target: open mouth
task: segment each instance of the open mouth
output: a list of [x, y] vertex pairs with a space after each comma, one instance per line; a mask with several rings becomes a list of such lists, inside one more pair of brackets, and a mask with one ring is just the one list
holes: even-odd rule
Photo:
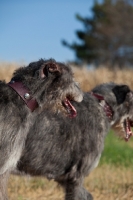
[[72, 118], [76, 117], [77, 116], [77, 112], [73, 105], [71, 103], [69, 99], [67, 98], [65, 98], [64, 102], [63, 100], [63, 105], [65, 108], [67, 112], [69, 117]]
[[132, 129], [131, 131], [131, 127], [133, 127], [133, 121], [132, 121], [128, 118], [126, 118], [123, 123], [123, 125], [125, 132], [125, 140], [128, 141], [133, 134]]

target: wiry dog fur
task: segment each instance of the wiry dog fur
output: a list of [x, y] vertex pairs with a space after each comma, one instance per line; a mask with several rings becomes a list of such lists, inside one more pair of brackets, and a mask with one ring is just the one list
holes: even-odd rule
[[30, 127], [34, 120], [33, 120], [41, 110], [46, 108], [44, 107], [50, 107], [53, 112], [61, 112], [66, 115], [67, 113], [66, 109], [63, 106], [63, 101], [70, 98], [78, 102], [82, 100], [82, 93], [73, 79], [73, 75], [70, 67], [51, 59], [49, 60], [41, 60], [31, 63], [26, 67], [24, 67], [17, 69], [13, 76], [12, 80], [16, 82], [21, 81], [26, 88], [28, 88], [33, 98], [35, 98], [39, 105], [39, 107], [32, 113], [31, 111], [17, 93], [3, 81], [0, 81], [0, 144], [0, 200], [7, 200], [6, 189], [6, 185], [7, 177], [10, 171], [14, 169], [17, 163], [20, 158], [21, 153], [24, 146], [26, 137]]
[[[97, 94], [103, 96], [105, 100], [100, 100], [90, 93], [84, 93], [84, 97], [82, 103], [73, 102], [73, 104], [76, 109], [78, 114], [76, 118], [71, 119], [61, 114], [63, 113], [55, 114], [48, 109], [40, 113], [33, 126], [30, 130], [27, 136], [25, 147], [20, 160], [17, 166], [17, 173], [28, 174], [34, 176], [44, 176], [49, 179], [53, 179], [63, 186], [65, 193], [65, 200], [89, 200], [93, 199], [92, 195], [88, 192], [87, 192], [83, 186], [84, 179], [97, 165], [104, 147], [104, 140], [110, 128], [114, 128], [128, 117], [131, 118], [133, 114], [133, 94], [127, 85], [119, 85], [112, 83], [106, 83], [98, 86], [92, 90], [93, 94]], [[107, 103], [110, 107], [112, 111], [112, 118], [109, 118], [101, 103]]]

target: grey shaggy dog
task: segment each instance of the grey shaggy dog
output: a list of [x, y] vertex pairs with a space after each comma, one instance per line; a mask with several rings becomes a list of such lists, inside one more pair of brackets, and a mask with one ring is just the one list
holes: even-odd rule
[[[73, 78], [73, 74], [71, 68], [62, 63], [57, 62], [51, 59], [49, 60], [44, 60], [42, 59], [38, 61], [30, 63], [27, 67], [23, 67], [16, 70], [14, 73], [10, 84], [6, 84], [4, 81], [0, 81], [0, 145], [0, 200], [7, 200], [6, 187], [7, 182], [10, 171], [16, 167], [17, 163], [20, 158], [22, 151], [24, 147], [26, 137], [30, 127], [34, 121], [34, 119], [42, 109], [45, 110], [45, 107], [50, 108], [54, 112], [62, 112], [64, 116], [69, 115], [69, 117], [75, 117], [76, 113], [70, 103], [69, 99], [80, 102], [82, 99], [82, 93]], [[10, 85], [15, 84], [20, 84], [30, 92], [32, 99], [35, 99], [38, 104], [38, 108], [33, 112], [29, 109], [24, 101], [18, 94]]]
[[92, 200], [93, 198], [91, 194], [83, 187], [83, 183], [84, 179], [97, 165], [104, 147], [104, 140], [110, 128], [120, 128], [128, 137], [127, 125], [124, 120], [128, 121], [128, 127], [130, 124], [130, 120], [133, 116], [133, 93], [127, 85], [118, 85], [114, 83], [108, 83], [97, 86], [89, 93], [84, 93], [84, 97], [82, 103], [72, 102], [73, 105], [77, 111], [77, 117], [72, 119], [65, 116], [61, 113], [55, 114], [48, 109], [39, 114], [33, 126], [28, 133], [24, 150], [23, 149], [22, 155], [16, 169], [15, 173], [26, 175], [26, 174], [34, 176], [44, 176], [49, 179], [53, 179], [57, 182], [64, 188], [65, 196], [65, 200]]

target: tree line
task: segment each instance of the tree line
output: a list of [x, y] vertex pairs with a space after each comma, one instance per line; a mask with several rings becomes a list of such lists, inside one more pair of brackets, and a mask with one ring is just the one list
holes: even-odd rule
[[122, 68], [126, 66], [133, 66], [133, 0], [103, 0], [101, 4], [96, 0], [92, 8], [92, 13], [91, 17], [88, 16], [84, 17], [79, 14], [76, 15], [76, 19], [83, 24], [83, 30], [76, 30], [76, 36], [77, 38], [75, 42], [71, 43], [67, 42], [66, 40], [62, 40], [62, 44], [67, 47], [74, 51], [76, 56], [76, 62], [81, 63], [93, 64], [96, 66], [103, 64], [110, 67], [116, 67]]

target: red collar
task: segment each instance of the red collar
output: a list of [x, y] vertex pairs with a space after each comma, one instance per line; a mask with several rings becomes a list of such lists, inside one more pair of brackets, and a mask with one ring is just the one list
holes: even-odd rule
[[102, 106], [104, 111], [105, 111], [106, 115], [109, 119], [110, 121], [112, 119], [113, 115], [113, 111], [110, 105], [105, 101], [104, 97], [98, 94], [91, 92], [91, 96], [92, 95], [99, 100], [99, 104]]
[[38, 106], [38, 104], [36, 100], [36, 99], [33, 98], [30, 94], [29, 90], [24, 86], [22, 82], [18, 81], [15, 81], [13, 80], [9, 82], [8, 85], [9, 86], [21, 97], [26, 104], [29, 109], [33, 112]]

